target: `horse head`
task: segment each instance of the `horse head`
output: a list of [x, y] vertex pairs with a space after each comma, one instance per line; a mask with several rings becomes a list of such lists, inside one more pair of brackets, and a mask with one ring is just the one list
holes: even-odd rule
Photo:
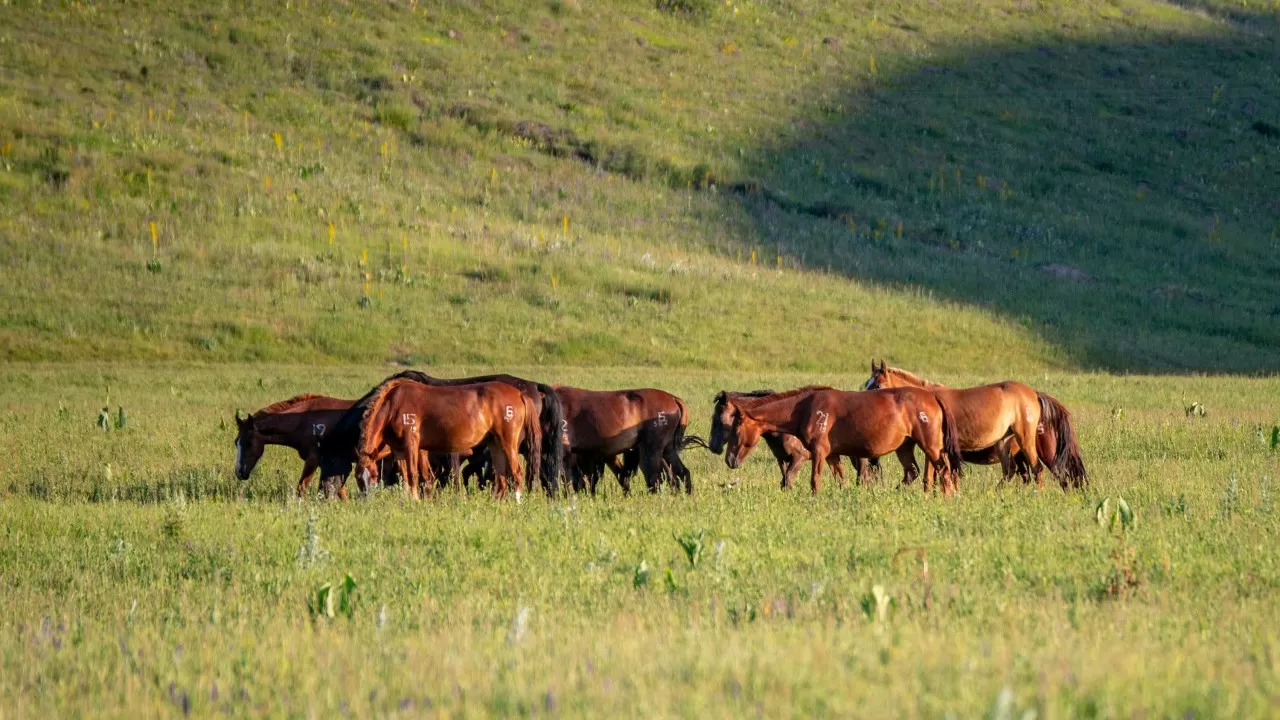
[[732, 409], [732, 416], [727, 433], [727, 447], [725, 453], [725, 463], [731, 469], [738, 469], [763, 435], [763, 427], [760, 422], [752, 418], [741, 409], [729, 404]]
[[263, 453], [265, 445], [264, 437], [258, 431], [253, 416], [242, 415], [241, 411], [237, 410], [235, 416], [238, 431], [235, 443], [236, 451], [235, 474], [239, 480], [247, 480]]
[[733, 407], [729, 401], [726, 391], [721, 391], [715, 396], [711, 428], [708, 445], [711, 451], [718, 455], [724, 451], [727, 440], [727, 428], [732, 424], [733, 412]]
[[883, 359], [878, 363], [873, 359], [871, 362], [871, 374], [864, 386], [864, 390], [872, 390], [881, 388], [887, 386], [888, 377], [887, 367]]

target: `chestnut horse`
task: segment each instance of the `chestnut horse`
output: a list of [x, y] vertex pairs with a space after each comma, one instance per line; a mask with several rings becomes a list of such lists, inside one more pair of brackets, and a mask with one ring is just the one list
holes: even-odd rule
[[[302, 497], [320, 463], [320, 445], [327, 432], [334, 427], [352, 406], [355, 401], [312, 394], [302, 394], [266, 407], [249, 416], [241, 417], [238, 410], [235, 417], [237, 425], [235, 473], [240, 480], [247, 480], [263, 453], [266, 445], [281, 445], [294, 449], [305, 463], [297, 488], [298, 497]], [[345, 491], [338, 494], [345, 499]]]
[[811, 491], [816, 494], [819, 490], [823, 467], [830, 455], [844, 455], [863, 458], [878, 458], [895, 450], [904, 468], [904, 482], [910, 482], [915, 465], [914, 446], [919, 444], [927, 460], [924, 485], [926, 493], [932, 489], [935, 474], [940, 474], [944, 495], [953, 492], [963, 464], [954, 430], [954, 419], [949, 408], [930, 392], [913, 388], [861, 392], [800, 389], [776, 395], [769, 401], [747, 408], [734, 406], [728, 431], [727, 463], [736, 469], [763, 435], [769, 432], [789, 434], [797, 438], [812, 457]]
[[377, 460], [384, 446], [388, 447], [412, 499], [420, 499], [419, 478], [427, 477], [426, 490], [430, 494], [434, 481], [427, 456], [429, 452], [449, 454], [465, 453], [482, 444], [488, 448], [495, 478], [493, 489], [498, 497], [505, 496], [510, 483], [514, 485], [518, 501], [523, 490], [524, 473], [520, 466], [519, 446], [527, 424], [537, 424], [538, 413], [530, 399], [513, 386], [499, 381], [457, 386], [429, 386], [404, 377], [384, 383], [365, 411], [357, 451], [358, 474], [367, 486], [374, 478]]
[[573, 456], [575, 490], [584, 490], [582, 469], [586, 470], [586, 477], [599, 476], [599, 463], [606, 462], [613, 468], [625, 493], [631, 491], [625, 453], [636, 450], [638, 463], [650, 492], [657, 492], [662, 476], [668, 474], [677, 490], [682, 483], [687, 494], [692, 492], [691, 475], [678, 453], [689, 445], [706, 443], [695, 436], [685, 437], [689, 416], [686, 405], [681, 399], [662, 390], [642, 389], [611, 391], [595, 391], [555, 385], [555, 391], [563, 405], [565, 421], [561, 428], [561, 440]]
[[[748, 392], [721, 391], [715, 398], [708, 449], [716, 455], [724, 454], [727, 438], [727, 428], [732, 421], [732, 407], [748, 407], [765, 402], [778, 394], [771, 390], [757, 390]], [[795, 436], [780, 433], [768, 432], [763, 435], [763, 439], [773, 455], [782, 474], [781, 488], [791, 489], [795, 477], [804, 463], [812, 457]], [[878, 461], [869, 462], [862, 458], [850, 458], [858, 465], [860, 478], [863, 483], [869, 482], [870, 472], [879, 470]], [[839, 455], [831, 455], [828, 459], [832, 471], [842, 487], [846, 479]], [[807, 386], [804, 390], [832, 389], [826, 386]]]
[[[516, 388], [532, 401], [538, 412], [538, 422], [528, 423], [525, 441], [521, 445], [526, 467], [532, 475], [540, 477], [543, 488], [550, 495], [556, 494], [563, 467], [564, 449], [560, 441], [560, 429], [563, 424], [563, 410], [558, 397], [550, 386], [503, 374], [455, 379], [436, 378], [421, 372], [409, 370], [388, 377], [359, 399], [325, 439], [321, 454], [321, 470], [326, 483], [342, 483], [354, 463], [361, 425], [366, 409], [385, 384], [394, 380], [405, 379], [431, 386], [454, 386], [486, 382], [503, 382]], [[473, 459], [462, 472], [464, 480], [471, 471], [488, 466], [483, 457]], [[357, 483], [362, 491], [366, 489], [362, 478], [357, 475]], [[456, 466], [457, 458], [451, 458], [452, 465]]]
[[1019, 383], [1008, 381], [998, 384], [958, 390], [928, 381], [907, 371], [873, 362], [866, 388], [919, 387], [935, 393], [953, 409], [957, 418], [957, 434], [967, 461], [985, 464], [1001, 463], [1005, 480], [1014, 474], [1015, 466], [1026, 482], [1030, 482], [1032, 473], [1039, 487], [1044, 487], [1040, 461], [1047, 465], [1064, 490], [1069, 486], [1079, 488], [1087, 484], [1087, 476], [1069, 411], [1057, 399]]

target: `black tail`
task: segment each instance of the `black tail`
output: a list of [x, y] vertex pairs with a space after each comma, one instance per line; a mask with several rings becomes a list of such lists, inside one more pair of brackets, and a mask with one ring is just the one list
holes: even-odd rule
[[1056, 399], [1044, 393], [1037, 392], [1041, 409], [1041, 421], [1053, 428], [1057, 436], [1056, 455], [1050, 469], [1051, 473], [1061, 482], [1075, 488], [1082, 488], [1088, 486], [1088, 477], [1072, 422], [1070, 411]]
[[541, 481], [545, 491], [552, 496], [558, 494], [564, 459], [564, 446], [562, 442], [563, 427], [565, 422], [563, 406], [553, 388], [548, 385], [538, 383], [536, 387], [542, 395], [542, 410], [540, 420], [542, 431]]
[[938, 402], [942, 412], [943, 422], [943, 450], [954, 476], [957, 480], [963, 473], [963, 454], [955, 430], [956, 423], [953, 414], [947, 405], [939, 399]]
[[700, 447], [709, 451], [712, 450], [709, 444], [702, 438], [696, 435], [683, 436], [683, 430], [678, 428], [677, 433], [681, 436], [677, 442], [677, 447], [681, 450], [691, 447]]

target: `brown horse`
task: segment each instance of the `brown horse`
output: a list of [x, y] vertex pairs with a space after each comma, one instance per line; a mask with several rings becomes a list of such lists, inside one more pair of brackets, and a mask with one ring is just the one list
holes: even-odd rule
[[[538, 422], [528, 424], [521, 448], [527, 471], [541, 478], [543, 489], [550, 495], [556, 494], [563, 467], [563, 447], [560, 441], [561, 428], [564, 423], [562, 406], [554, 390], [547, 385], [504, 374], [452, 379], [437, 378], [418, 371], [407, 370], [388, 377], [360, 398], [324, 440], [321, 455], [321, 470], [327, 482], [342, 484], [356, 459], [356, 449], [365, 412], [372, 401], [390, 381], [405, 379], [431, 386], [455, 386], [488, 382], [502, 382], [516, 388], [530, 400], [538, 411]], [[483, 446], [461, 471], [463, 483], [470, 474], [490, 468]], [[357, 474], [357, 482], [364, 491], [364, 480]], [[457, 458], [451, 458], [451, 464], [456, 465]], [[453, 477], [459, 473], [449, 472]]]
[[[657, 492], [663, 475], [669, 474], [677, 490], [682, 483], [687, 494], [692, 492], [691, 475], [679, 456], [679, 451], [692, 444], [705, 444], [696, 436], [685, 437], [689, 415], [685, 403], [678, 397], [657, 389], [641, 389], [610, 391], [595, 391], [563, 386], [554, 386], [564, 408], [565, 422], [561, 429], [561, 440], [575, 459], [571, 466], [590, 468], [603, 461], [612, 466], [625, 493], [630, 491], [629, 475], [626, 471], [626, 461], [616, 457], [633, 450], [637, 451], [639, 468], [650, 492]], [[575, 490], [583, 490], [583, 474], [574, 471]]]
[[487, 446], [495, 475], [494, 492], [499, 497], [505, 496], [510, 483], [514, 485], [518, 501], [523, 489], [524, 474], [520, 467], [519, 446], [527, 423], [537, 423], [538, 414], [531, 400], [510, 384], [495, 382], [456, 386], [430, 386], [403, 378], [384, 383], [365, 411], [357, 451], [358, 473], [366, 485], [373, 481], [377, 459], [383, 447], [388, 446], [412, 498], [419, 499], [419, 478], [425, 475], [427, 493], [434, 483], [426, 453], [469, 454], [472, 449], [482, 444]]
[[957, 420], [957, 436], [968, 461], [986, 465], [1000, 462], [1006, 480], [1016, 471], [1029, 483], [1033, 473], [1038, 486], [1043, 487], [1040, 461], [1047, 465], [1064, 490], [1069, 486], [1079, 488], [1087, 484], [1087, 476], [1069, 411], [1057, 399], [1019, 383], [1008, 381], [998, 384], [958, 390], [928, 381], [907, 371], [872, 361], [872, 375], [866, 383], [866, 388], [918, 387], [934, 392], [954, 410]]
[[[263, 453], [266, 445], [281, 445], [294, 449], [305, 463], [297, 488], [298, 497], [303, 496], [320, 462], [320, 444], [325, 436], [352, 406], [354, 401], [312, 394], [302, 394], [266, 407], [249, 416], [241, 417], [238, 410], [235, 418], [237, 425], [235, 473], [240, 480], [247, 480]], [[345, 499], [345, 491], [339, 490], [339, 496]]]
[[[733, 407], [750, 407], [768, 401], [778, 394], [770, 389], [747, 392], [722, 391], [715, 397], [708, 447], [715, 455], [724, 454], [727, 438], [727, 428], [732, 423]], [[768, 432], [763, 435], [763, 439], [773, 455], [782, 475], [781, 488], [791, 489], [795, 477], [804, 463], [811, 459], [811, 455], [796, 437], [782, 433]], [[878, 462], [872, 463], [863, 458], [850, 458], [859, 467], [859, 477], [864, 484], [870, 481], [870, 472], [879, 470]], [[832, 471], [842, 487], [846, 482], [840, 456], [832, 455], [827, 459]], [[832, 389], [826, 386], [808, 386], [803, 390]]]
[[904, 482], [910, 482], [914, 465], [914, 445], [920, 445], [927, 460], [924, 487], [927, 493], [932, 489], [935, 473], [941, 476], [943, 493], [950, 494], [962, 469], [963, 462], [954, 432], [954, 420], [948, 407], [930, 392], [912, 388], [863, 392], [802, 389], [776, 395], [771, 401], [745, 408], [734, 406], [728, 433], [727, 461], [731, 468], [737, 468], [764, 434], [770, 432], [789, 434], [797, 438], [812, 456], [811, 490], [816, 494], [819, 490], [823, 466], [832, 454], [864, 458], [877, 458], [895, 451], [904, 467]]

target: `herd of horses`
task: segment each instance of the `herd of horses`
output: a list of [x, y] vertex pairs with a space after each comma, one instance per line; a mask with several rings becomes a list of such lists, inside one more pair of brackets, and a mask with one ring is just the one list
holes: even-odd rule
[[871, 482], [879, 472], [879, 458], [894, 452], [902, 465], [904, 486], [921, 476], [915, 453], [917, 446], [924, 455], [923, 489], [928, 493], [937, 485], [945, 495], [956, 491], [965, 463], [1002, 465], [1003, 481], [1018, 476], [1043, 488], [1046, 467], [1064, 490], [1083, 488], [1089, 481], [1068, 409], [1053, 397], [1013, 380], [960, 390], [933, 383], [906, 371], [872, 361], [870, 377], [858, 392], [813, 385], [787, 391], [720, 392], [715, 398], [709, 440], [687, 433], [690, 412], [682, 399], [659, 389], [598, 391], [541, 383], [503, 374], [446, 379], [411, 370], [394, 374], [355, 401], [305, 393], [244, 416], [237, 410], [236, 476], [247, 480], [269, 443], [295, 449], [305, 464], [296, 491], [302, 496], [318, 471], [323, 494], [347, 499], [346, 481], [353, 473], [360, 491], [395, 478], [414, 500], [430, 494], [441, 483], [487, 487], [501, 498], [514, 490], [517, 501], [535, 479], [549, 496], [559, 495], [564, 479], [575, 492], [595, 491], [607, 468], [627, 493], [637, 472], [652, 493], [668, 483], [675, 491], [692, 492], [692, 477], [680, 454], [689, 447], [701, 447], [723, 457], [729, 468], [738, 468], [762, 438], [780, 466], [782, 488], [790, 488], [803, 463], [811, 463], [811, 491], [818, 493], [826, 465], [844, 485], [843, 457], [856, 466], [860, 482]]

